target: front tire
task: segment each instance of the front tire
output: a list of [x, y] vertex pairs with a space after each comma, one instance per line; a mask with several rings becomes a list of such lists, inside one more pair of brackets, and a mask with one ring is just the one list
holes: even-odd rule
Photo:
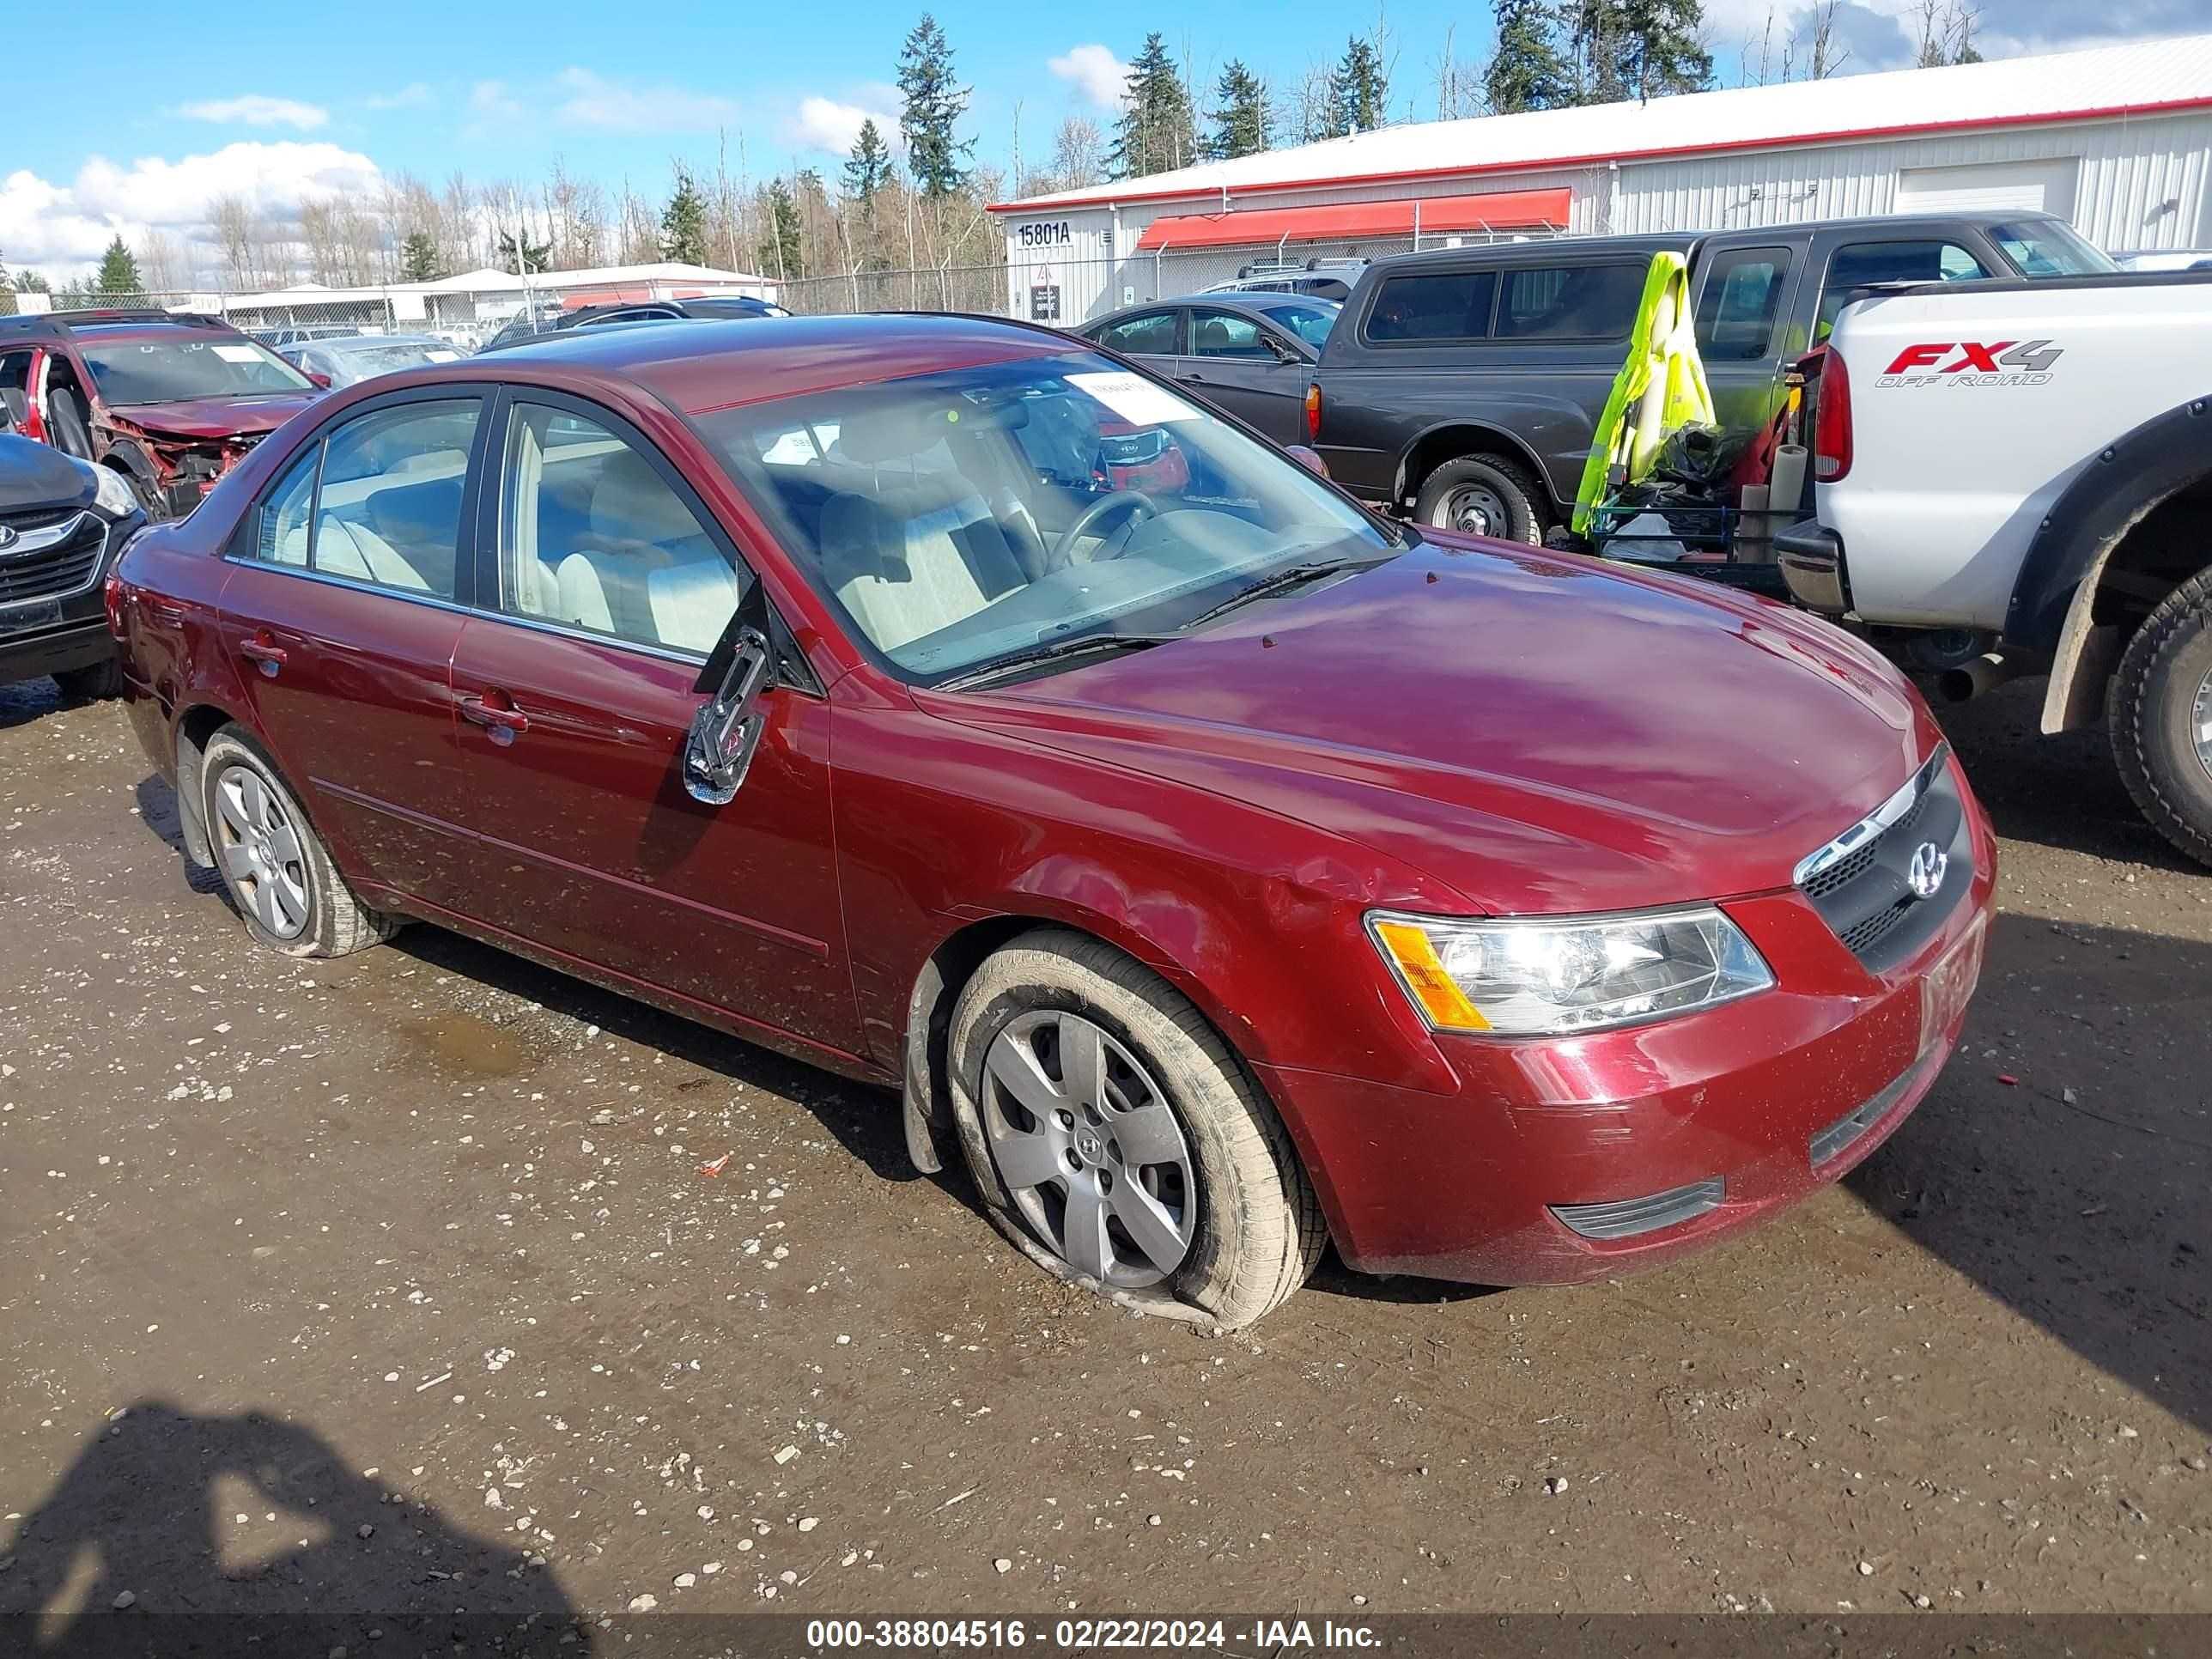
[[2206, 571], [2179, 587], [2144, 621], [2124, 653], [2111, 688], [2108, 714], [2118, 770], [2140, 811], [2177, 848], [2200, 863], [2212, 866], [2212, 571]]
[[1159, 976], [1101, 941], [1066, 929], [1041, 928], [1019, 937], [984, 962], [960, 994], [951, 1022], [948, 1067], [954, 1113], [969, 1165], [995, 1225], [1048, 1272], [1133, 1309], [1241, 1328], [1277, 1307], [1305, 1281], [1326, 1243], [1326, 1226], [1285, 1128], [1237, 1057], [1189, 1001]]
[[94, 664], [55, 673], [53, 677], [64, 699], [73, 702], [88, 702], [121, 697], [125, 690], [124, 670], [119, 657], [111, 656]]
[[389, 938], [398, 924], [363, 905], [341, 876], [294, 794], [265, 756], [234, 726], [215, 733], [204, 750], [200, 772], [204, 818], [216, 866], [252, 938], [266, 947], [295, 957], [315, 958], [343, 955]]
[[1521, 468], [1497, 455], [1480, 455], [1449, 461], [1429, 473], [1417, 497], [1413, 517], [1419, 524], [1504, 540], [1541, 544], [1545, 526], [1539, 486]]

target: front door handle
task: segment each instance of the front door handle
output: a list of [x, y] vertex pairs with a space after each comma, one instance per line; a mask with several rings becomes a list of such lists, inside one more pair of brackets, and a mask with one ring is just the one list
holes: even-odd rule
[[529, 718], [507, 699], [503, 704], [495, 704], [478, 696], [463, 696], [457, 702], [462, 717], [488, 729], [494, 741], [503, 745], [529, 729]]
[[289, 659], [286, 651], [275, 644], [265, 630], [243, 641], [238, 647], [240, 656], [255, 664], [264, 677], [274, 678]]

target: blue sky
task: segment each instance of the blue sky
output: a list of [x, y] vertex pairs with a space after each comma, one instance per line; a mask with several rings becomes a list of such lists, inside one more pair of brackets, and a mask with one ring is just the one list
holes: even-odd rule
[[[213, 198], [243, 193], [277, 219], [307, 197], [374, 190], [379, 175], [405, 169], [439, 181], [458, 167], [473, 181], [540, 179], [556, 156], [570, 172], [659, 196], [678, 157], [711, 169], [720, 134], [755, 178], [800, 162], [834, 169], [862, 113], [894, 117], [896, 54], [921, 9], [909, 0], [846, 0], [830, 6], [580, 8], [497, 0], [322, 9], [234, 3], [216, 23], [105, 32], [84, 72], [16, 76], [0, 167], [0, 265], [38, 267], [57, 280], [79, 272], [111, 235], [159, 228], [187, 243], [198, 239]], [[1231, 55], [1282, 81], [1342, 51], [1348, 29], [1372, 30], [1377, 13], [1306, 0], [1232, 0], [1210, 8], [1067, 9], [948, 0], [935, 8], [975, 94], [969, 125], [981, 159], [1006, 165], [1018, 102], [1024, 155], [1033, 167], [1047, 155], [1053, 131], [1071, 112], [1109, 122], [1116, 70], [1154, 26], [1206, 82]], [[1992, 55], [2212, 27], [2212, 0], [1984, 0], [1978, 38]], [[1450, 26], [1456, 57], [1479, 65], [1490, 45], [1488, 5], [1391, 0], [1384, 14], [1393, 60], [1393, 113], [1434, 113], [1435, 67]], [[1773, 12], [1778, 39], [1803, 27], [1812, 0], [1707, 0], [1708, 41], [1724, 82], [1738, 79], [1744, 52]], [[1853, 70], [1894, 67], [1910, 56], [1915, 0], [1837, 0]], [[66, 65], [87, 52], [84, 29], [66, 7], [25, 6], [5, 31], [17, 62]]]

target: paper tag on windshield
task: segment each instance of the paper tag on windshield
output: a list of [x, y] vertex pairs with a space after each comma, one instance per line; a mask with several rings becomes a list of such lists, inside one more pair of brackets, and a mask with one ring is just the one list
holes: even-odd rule
[[447, 349], [433, 349], [424, 353], [428, 361], [438, 362], [457, 361], [460, 355], [458, 351]]
[[216, 343], [210, 346], [213, 352], [222, 361], [237, 363], [257, 363], [262, 361], [260, 353], [252, 346], [235, 344]]
[[1068, 382], [1084, 391], [1122, 420], [1141, 426], [1203, 418], [1203, 411], [1138, 375], [1126, 372], [1079, 372], [1067, 374]]

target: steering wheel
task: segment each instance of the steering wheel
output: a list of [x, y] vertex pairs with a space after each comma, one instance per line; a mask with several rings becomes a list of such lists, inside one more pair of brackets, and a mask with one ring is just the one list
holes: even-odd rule
[[[1122, 528], [1123, 538], [1145, 519], [1159, 517], [1160, 510], [1155, 501], [1142, 490], [1114, 490], [1091, 504], [1057, 538], [1050, 557], [1056, 565], [1071, 562], [1076, 543], [1098, 520], [1117, 508], [1127, 508], [1132, 514]], [[1119, 556], [1119, 548], [1115, 552], [1092, 556], [1094, 560]]]

